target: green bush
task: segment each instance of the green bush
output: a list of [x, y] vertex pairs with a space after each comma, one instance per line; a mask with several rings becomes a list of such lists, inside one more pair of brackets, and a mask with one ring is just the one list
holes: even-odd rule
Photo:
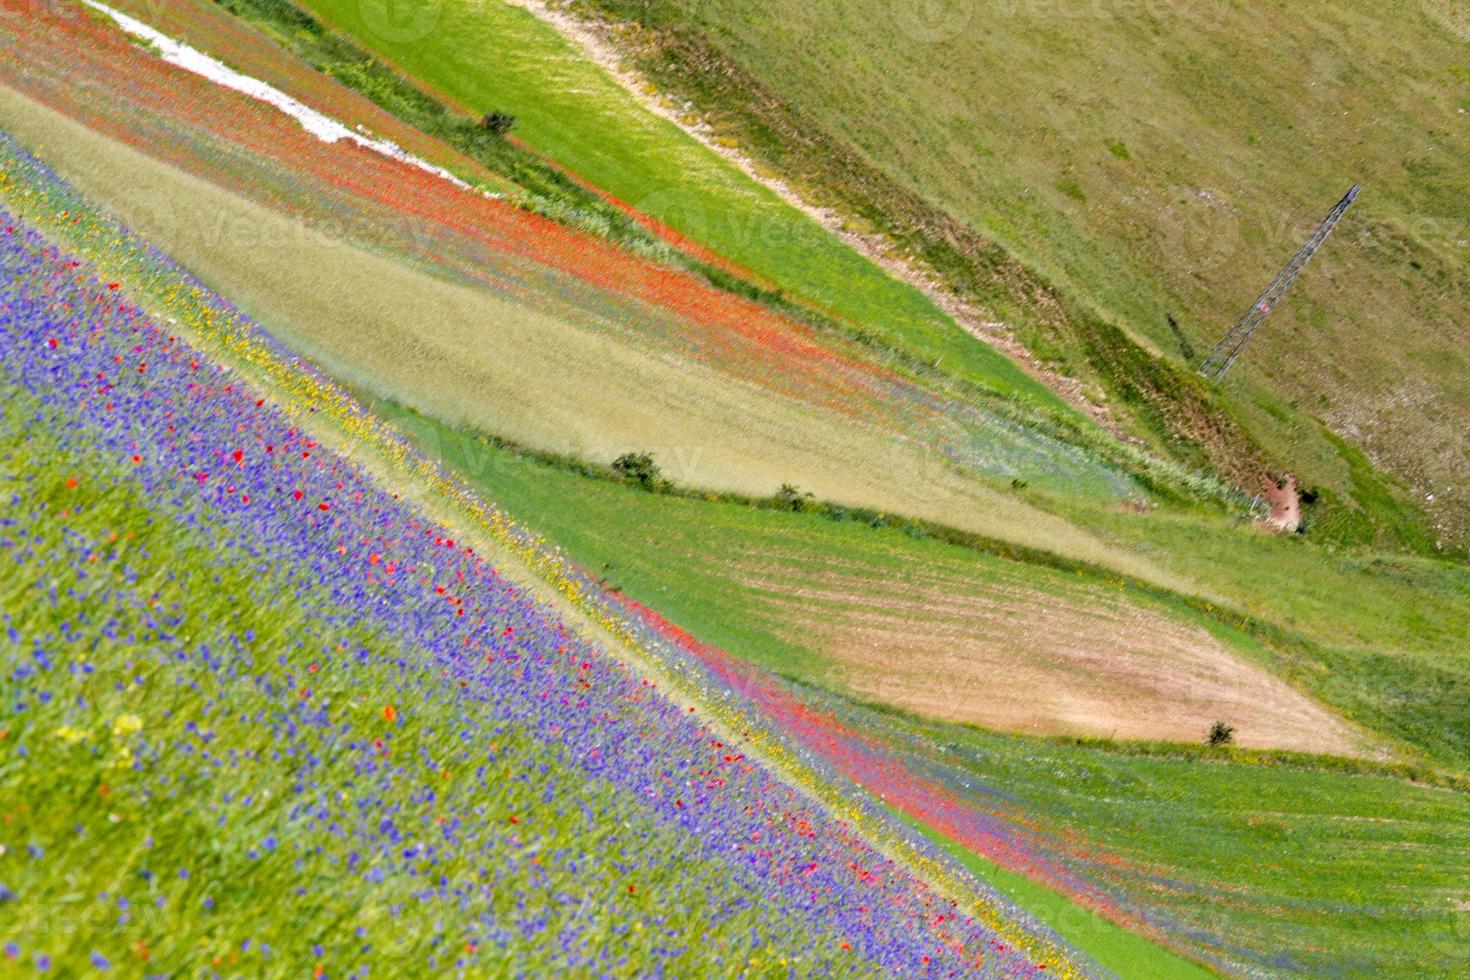
[[481, 120], [481, 127], [495, 136], [503, 138], [511, 131], [515, 124], [516, 120], [514, 115], [498, 111], [492, 111], [485, 114]]
[[650, 453], [625, 453], [617, 458], [612, 465], [613, 470], [621, 476], [624, 480], [635, 483], [650, 491], [656, 489], [661, 485], [660, 470]]
[[814, 494], [808, 491], [804, 492], [794, 485], [786, 482], [779, 489], [775, 498], [783, 508], [796, 512], [804, 511], [814, 498]]

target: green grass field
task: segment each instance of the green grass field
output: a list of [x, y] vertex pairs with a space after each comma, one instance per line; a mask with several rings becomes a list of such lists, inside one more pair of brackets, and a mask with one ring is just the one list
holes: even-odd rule
[[[716, 131], [741, 142], [817, 196], [878, 217], [901, 237], [946, 215], [1013, 256], [1075, 304], [1116, 322], [1157, 356], [1183, 367], [1210, 348], [1353, 182], [1365, 187], [1359, 204], [1260, 337], [1223, 394], [1226, 404], [1283, 467], [1352, 501], [1357, 480], [1316, 419], [1363, 450], [1433, 512], [1431, 539], [1463, 540], [1470, 525], [1463, 433], [1470, 421], [1463, 311], [1470, 302], [1470, 190], [1460, 165], [1470, 151], [1470, 61], [1452, 3], [1315, 1], [1267, 11], [1253, 5], [1029, 5], [948, 0], [934, 4], [745, 2], [738, 0], [591, 0], [575, 6], [640, 20], [658, 33], [639, 38], [635, 61], [660, 84], [714, 112]], [[976, 244], [969, 264], [936, 244], [929, 257], [1016, 320], [1033, 345], [1087, 376], [1089, 355], [1014, 283], [989, 281], [997, 255]], [[1393, 536], [1368, 492], [1344, 509]]]
[[[1023, 730], [1144, 738], [1199, 738], [1216, 715], [1239, 725], [1246, 744], [1327, 751], [1360, 751], [1346, 727], [1284, 684], [1270, 680], [1262, 662], [1271, 663], [1246, 637], [1173, 604], [1121, 589], [1099, 576], [1077, 576], [895, 531], [876, 531], [863, 522], [642, 493], [606, 479], [590, 479], [485, 446], [419, 416], [397, 415], [425, 446], [481, 481], [486, 493], [579, 555], [606, 580], [716, 643], [786, 674], [943, 717]], [[1079, 633], [1092, 636], [1092, 644], [1076, 643]]]
[[[1434, 789], [1381, 774], [1327, 771], [1307, 761], [1286, 763], [1239, 754], [1226, 764], [1201, 752], [1119, 752], [1116, 748], [1017, 738], [854, 710], [870, 732], [908, 746], [951, 785], [973, 784], [987, 805], [1037, 825], [1095, 877], [1172, 922], [1170, 928], [1244, 973], [1455, 976], [1470, 968], [1470, 877], [1470, 797], [1462, 790]], [[1136, 967], [1149, 975], [1147, 958]], [[1004, 888], [1004, 876], [990, 878]]]

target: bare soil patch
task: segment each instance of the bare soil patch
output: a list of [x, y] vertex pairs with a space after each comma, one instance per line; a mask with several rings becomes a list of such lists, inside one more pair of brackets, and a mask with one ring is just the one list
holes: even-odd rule
[[1288, 474], [1280, 480], [1267, 480], [1263, 496], [1270, 506], [1268, 524], [1273, 528], [1284, 531], [1295, 531], [1301, 524], [1302, 519], [1300, 494], [1297, 479], [1294, 475]]
[[1204, 629], [1129, 602], [1103, 588], [1082, 586], [1065, 594], [923, 574], [896, 581], [842, 568], [801, 570], [800, 585], [767, 565], [761, 572], [747, 566], [743, 581], [759, 592], [773, 622], [786, 639], [812, 647], [841, 667], [841, 681], [858, 695], [934, 718], [1035, 734], [1088, 735], [1123, 739], [1201, 741], [1215, 719], [1235, 726], [1237, 742], [1245, 746], [1357, 756], [1371, 754], [1365, 738], [1347, 722], [1261, 666], [1240, 657]]

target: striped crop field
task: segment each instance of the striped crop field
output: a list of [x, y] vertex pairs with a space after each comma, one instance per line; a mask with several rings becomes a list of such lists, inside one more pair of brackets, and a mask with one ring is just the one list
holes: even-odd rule
[[[674, 0], [6, 0], [0, 7], [0, 968], [0, 977], [878, 977], [951, 978], [1457, 977], [1470, 975], [1470, 582], [1453, 462], [1466, 454], [1456, 393], [1454, 300], [1465, 297], [1453, 159], [1470, 104], [1453, 3], [1312, 0], [1300, 10], [1049, 11], [978, 2], [767, 4]], [[1200, 375], [1197, 344], [1296, 230], [1297, 210], [1351, 163], [1363, 197], [1309, 271], [1229, 377]], [[1228, 215], [1242, 247], [1202, 268], [1156, 269]], [[1343, 359], [1313, 340], [1372, 330], [1391, 325]], [[1241, 39], [1256, 24], [1280, 27], [1286, 52]], [[1311, 160], [1278, 182], [1268, 162]]]
[[928, 359], [941, 358], [957, 374], [1040, 405], [1061, 408], [1056, 397], [1002, 356], [962, 330], [916, 288], [884, 274], [879, 267], [733, 165], [648, 110], [548, 26], [517, 5], [505, 2], [431, 4], [404, 12], [406, 31], [392, 30], [394, 11], [384, 4], [316, 0], [304, 6], [347, 31], [361, 43], [474, 113], [500, 109], [517, 115], [521, 139], [636, 210], [779, 286]]
[[[909, 472], [932, 472], [952, 507], [966, 509], [975, 523], [1013, 503], [965, 500], [985, 484], [1023, 480], [1042, 488], [1122, 500], [1143, 490], [1113, 463], [946, 389], [930, 387], [884, 364], [859, 346], [593, 238], [383, 156], [314, 139], [289, 117], [149, 55], [97, 15], [61, 6], [11, 29], [21, 58], [10, 75], [5, 120], [87, 192], [168, 248], [302, 348], [341, 373], [455, 422], [467, 421], [535, 444], [609, 458], [640, 443], [686, 454], [688, 479], [724, 489], [770, 493], [787, 480], [884, 508], [898, 504], [889, 488]], [[566, 408], [551, 412], [535, 391], [559, 389]], [[261, 74], [285, 80], [276, 58], [257, 57]], [[75, 46], [79, 55], [63, 62], [44, 57], [58, 46]], [[608, 403], [627, 407], [614, 426], [604, 420]], [[336, 102], [309, 88], [302, 95], [329, 109]], [[1046, 522], [1040, 514], [1017, 515], [1011, 526]], [[557, 336], [560, 356], [548, 363], [547, 336]], [[393, 288], [364, 290], [365, 282], [391, 283]]]
[[[4, 388], [6, 668], [11, 682], [3, 736], [4, 811], [23, 836], [5, 851], [6, 957], [37, 969], [328, 974], [483, 969], [504, 961], [532, 970], [725, 972], [733, 969], [874, 972], [931, 965], [1020, 977], [1078, 969], [1048, 933], [972, 882], [943, 891], [785, 779], [768, 751], [660, 687], [622, 651], [593, 641], [441, 522], [374, 479], [372, 472], [311, 435], [299, 413], [189, 339], [199, 322], [171, 322], [143, 311], [131, 291], [6, 213], [3, 217]], [[212, 318], [200, 333], [266, 364], [283, 355], [242, 318], [153, 252], [153, 289], [170, 290]], [[66, 211], [95, 244], [142, 249], [91, 213]], [[51, 175], [17, 156], [35, 192]], [[280, 378], [303, 371], [277, 359]]]

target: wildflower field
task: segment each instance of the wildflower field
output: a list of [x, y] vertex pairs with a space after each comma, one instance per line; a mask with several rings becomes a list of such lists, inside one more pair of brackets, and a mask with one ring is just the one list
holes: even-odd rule
[[[1470, 575], [1419, 483], [1371, 453], [1351, 401], [1283, 401], [1280, 374], [1248, 368], [1238, 389], [1210, 389], [1158, 345], [1170, 340], [1127, 295], [1148, 241], [1104, 284], [1105, 251], [1091, 238], [1060, 268], [1044, 257], [1100, 184], [1083, 171], [1037, 184], [1060, 223], [1043, 229], [1020, 188], [999, 212], [932, 180], [957, 169], [932, 154], [906, 178], [876, 169], [927, 151], [890, 146], [904, 113], [845, 136], [817, 124], [866, 115], [920, 75], [867, 84], [871, 99], [800, 102], [797, 58], [746, 77], [777, 45], [770, 20], [735, 5], [589, 0], [26, 0], [0, 9], [0, 838], [0, 976], [373, 976], [1461, 976], [1470, 970]], [[1304, 534], [1284, 534], [1272, 508], [1296, 467]], [[1138, 135], [1106, 144], [1106, 174], [1148, 166]], [[851, 43], [827, 8], [794, 19], [830, 25], [810, 51], [823, 58]], [[738, 46], [710, 46], [745, 16], [760, 22]], [[916, 139], [952, 125], [922, 115]], [[886, 11], [863, 31], [894, 32]]]
[[86, 209], [13, 146], [5, 190], [47, 208], [55, 221], [111, 260], [147, 260], [149, 295], [172, 295], [205, 320], [173, 322], [141, 309], [129, 288], [5, 212], [0, 256], [4, 341], [4, 627], [9, 691], [0, 742], [5, 850], [0, 862], [7, 959], [43, 971], [303, 973], [512, 968], [652, 972], [972, 970], [1019, 977], [1077, 968], [1046, 931], [961, 874], [951, 891], [782, 778], [764, 749], [661, 688], [626, 650], [595, 642], [439, 522], [314, 436], [301, 417], [323, 404], [291, 405], [199, 344], [213, 338], [288, 377], [305, 370], [164, 259]]

